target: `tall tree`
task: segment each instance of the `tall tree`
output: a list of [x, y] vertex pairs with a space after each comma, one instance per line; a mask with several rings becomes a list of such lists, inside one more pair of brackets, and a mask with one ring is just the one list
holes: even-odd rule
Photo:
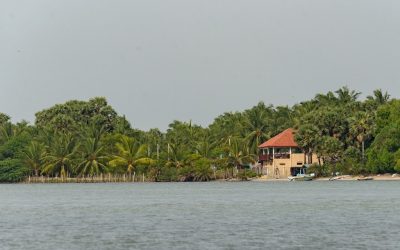
[[84, 142], [80, 145], [80, 151], [82, 155], [80, 161], [75, 170], [76, 173], [81, 176], [87, 175], [92, 176], [98, 175], [105, 172], [106, 168], [106, 156], [104, 153], [103, 148], [95, 138], [86, 138]]
[[154, 163], [154, 160], [153, 160], [147, 156], [147, 145], [141, 145], [132, 138], [126, 136], [122, 136], [120, 140], [116, 145], [118, 153], [111, 158], [113, 158], [110, 162], [111, 167], [123, 167], [130, 176], [135, 170], [138, 165], [150, 165]]
[[45, 146], [42, 144], [36, 141], [31, 141], [31, 142], [28, 146], [24, 151], [23, 153], [24, 157], [24, 162], [30, 169], [36, 177], [39, 176], [39, 173], [45, 162], [46, 152]]
[[367, 96], [367, 99], [373, 101], [379, 105], [381, 105], [386, 104], [390, 99], [390, 95], [386, 92], [384, 92], [380, 89], [378, 89], [373, 91], [373, 96]]
[[358, 113], [351, 117], [350, 120], [350, 132], [355, 138], [362, 153], [362, 158], [364, 162], [365, 150], [365, 144], [366, 140], [370, 139], [374, 133], [375, 127], [374, 119], [372, 115], [370, 113], [364, 112], [358, 112]]
[[49, 151], [45, 158], [45, 164], [43, 168], [43, 172], [47, 174], [52, 174], [57, 176], [61, 176], [63, 178], [67, 177], [72, 171], [73, 173], [73, 168], [77, 155], [76, 156], [77, 150], [79, 145], [77, 144], [75, 139], [70, 135], [64, 134], [59, 134], [53, 141], [52, 145], [49, 147]]
[[260, 102], [258, 105], [249, 110], [245, 111], [244, 128], [246, 135], [246, 139], [252, 154], [258, 154], [258, 146], [265, 140], [271, 136], [270, 131], [268, 131], [269, 120], [267, 119], [271, 117], [271, 111], [266, 107], [264, 103]]

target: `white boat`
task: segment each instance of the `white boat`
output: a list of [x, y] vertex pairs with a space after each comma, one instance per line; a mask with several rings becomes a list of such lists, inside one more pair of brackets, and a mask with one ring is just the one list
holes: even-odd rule
[[289, 181], [310, 181], [314, 179], [315, 177], [315, 175], [313, 174], [297, 174], [296, 176], [292, 176], [288, 177]]

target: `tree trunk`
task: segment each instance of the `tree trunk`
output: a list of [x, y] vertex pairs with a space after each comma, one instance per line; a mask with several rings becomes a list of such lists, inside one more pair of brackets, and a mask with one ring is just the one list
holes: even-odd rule
[[362, 158], [364, 164], [365, 161], [365, 143], [363, 139], [362, 144]]

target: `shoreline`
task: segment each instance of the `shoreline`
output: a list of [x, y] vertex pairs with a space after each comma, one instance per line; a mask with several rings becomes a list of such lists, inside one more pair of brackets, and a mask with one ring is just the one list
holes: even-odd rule
[[[333, 177], [335, 178], [329, 177], [318, 177], [312, 180], [315, 181], [359, 181], [358, 179], [360, 178], [371, 177], [372, 179], [368, 181], [400, 181], [400, 175], [398, 174], [382, 174], [380, 175], [370, 175], [366, 176], [356, 175], [344, 175]], [[286, 178], [275, 179], [273, 178], [260, 177], [258, 178], [252, 179], [249, 181], [262, 182], [275, 182], [288, 181], [288, 179]]]
[[[77, 184], [114, 183], [154, 183], [184, 183], [177, 181], [155, 181], [141, 180], [131, 181], [120, 179], [109, 180], [93, 179], [87, 179], [85, 180], [73, 178], [69, 178], [63, 181], [59, 178], [46, 178], [44, 179], [40, 178], [40, 182], [37, 178], [36, 180], [32, 178], [31, 180], [27, 180], [19, 182], [12, 183], [2, 182], [0, 184]], [[360, 181], [359, 178], [363, 178], [367, 177], [373, 179], [368, 179], [368, 181], [400, 181], [400, 174], [383, 174], [381, 175], [370, 175], [366, 176], [356, 175], [344, 175], [333, 177], [318, 177], [312, 180], [315, 181], [322, 181], [320, 182], [329, 181]], [[233, 179], [221, 179], [211, 180], [207, 182], [248, 182], [246, 181], [255, 182], [289, 182], [288, 178], [269, 178], [265, 176], [245, 180]]]

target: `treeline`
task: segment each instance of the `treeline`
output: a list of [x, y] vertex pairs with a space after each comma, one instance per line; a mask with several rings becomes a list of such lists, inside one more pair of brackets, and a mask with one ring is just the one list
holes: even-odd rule
[[297, 104], [292, 107], [265, 105], [262, 101], [253, 107], [242, 112], [225, 113], [216, 118], [213, 123], [206, 128], [187, 122], [173, 121], [166, 132], [155, 129], [143, 131], [132, 128], [124, 116], [119, 115], [107, 102], [105, 98], [98, 97], [87, 101], [70, 101], [36, 113], [35, 125], [23, 121], [15, 124], [10, 122], [10, 117], [0, 112], [0, 182], [16, 182], [25, 180], [29, 176], [40, 176], [64, 178], [96, 177], [103, 175], [145, 176], [147, 180], [158, 181], [206, 181], [217, 178], [245, 178], [256, 174], [251, 171], [237, 171], [245, 166], [257, 164], [258, 152], [258, 145], [287, 128], [292, 127], [297, 131], [296, 139], [306, 155], [317, 154], [320, 161], [313, 166], [315, 172], [320, 175], [329, 175], [336, 172], [347, 174], [389, 173], [400, 172], [400, 100], [390, 99], [389, 94], [376, 90], [364, 100], [359, 100], [360, 93], [344, 87], [336, 91], [317, 95], [311, 100]]

